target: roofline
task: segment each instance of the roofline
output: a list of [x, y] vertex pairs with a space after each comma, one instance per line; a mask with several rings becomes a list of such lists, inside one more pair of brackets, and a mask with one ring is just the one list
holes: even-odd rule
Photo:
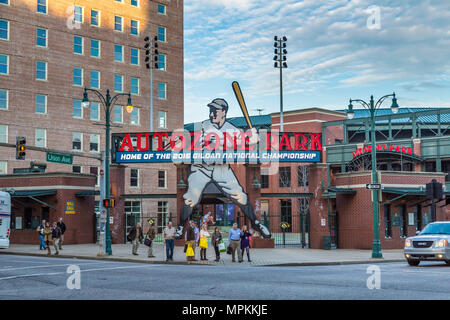
[[[343, 112], [332, 110], [314, 107], [312, 108], [300, 109], [285, 111], [284, 110], [283, 115], [295, 115], [300, 114], [315, 113], [319, 113], [333, 115], [344, 117], [346, 118], [346, 114]], [[269, 114], [273, 117], [280, 117], [280, 112], [276, 112]]]
[[96, 175], [94, 174], [81, 173], [63, 172], [31, 172], [29, 173], [19, 173], [0, 175], [0, 179], [21, 178], [25, 178], [46, 177], [70, 177], [83, 178], [87, 178], [96, 177]]

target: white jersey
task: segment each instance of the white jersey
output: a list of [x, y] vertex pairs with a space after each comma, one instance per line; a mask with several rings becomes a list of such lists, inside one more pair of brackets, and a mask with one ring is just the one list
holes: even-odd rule
[[225, 139], [224, 132], [228, 133], [230, 137], [226, 142], [228, 151], [233, 147], [233, 138], [234, 134], [236, 135], [237, 145], [239, 148], [241, 141], [241, 135], [244, 131], [238, 128], [229, 122], [225, 121], [222, 127], [218, 128], [218, 126], [214, 124], [209, 120], [202, 121], [201, 129], [202, 133], [200, 140], [201, 145], [203, 150], [207, 150], [204, 143], [207, 135], [211, 134], [208, 136], [209, 144], [214, 149], [216, 145], [216, 134], [220, 139], [220, 146], [217, 150], [223, 151], [223, 148]]

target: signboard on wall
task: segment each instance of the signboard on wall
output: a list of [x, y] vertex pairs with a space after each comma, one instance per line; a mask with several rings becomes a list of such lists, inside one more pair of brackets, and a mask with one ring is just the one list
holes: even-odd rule
[[65, 214], [75, 214], [75, 201], [73, 200], [66, 200], [65, 205]]
[[[387, 152], [387, 151], [396, 153], [401, 154], [413, 156], [413, 151], [411, 147], [402, 146], [398, 146], [390, 144], [377, 144], [375, 148], [375, 151], [380, 152]], [[367, 145], [352, 152], [352, 154], [353, 158], [354, 158], [363, 154], [371, 153], [372, 151], [372, 147], [371, 145]]]

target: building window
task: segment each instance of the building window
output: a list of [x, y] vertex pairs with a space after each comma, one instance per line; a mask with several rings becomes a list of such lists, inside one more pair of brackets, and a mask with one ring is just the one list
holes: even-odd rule
[[309, 168], [306, 166], [299, 166], [298, 169], [298, 186], [301, 187], [305, 186], [305, 187], [309, 185], [308, 177], [309, 173]]
[[100, 56], [100, 42], [99, 40], [91, 39], [91, 57], [99, 58]]
[[279, 170], [279, 187], [290, 187], [291, 185], [291, 168], [289, 167], [280, 167]]
[[166, 201], [158, 201], [157, 212], [158, 210], [157, 229], [157, 233], [162, 233], [168, 222], [168, 213], [169, 215], [168, 208], [168, 202]]
[[76, 54], [83, 54], [83, 37], [79, 36], [74, 36], [74, 40], [73, 53]]
[[98, 167], [90, 167], [90, 174], [92, 174], [96, 176], [96, 181], [95, 186], [97, 187], [99, 184], [99, 180]]
[[139, 170], [137, 169], [131, 169], [130, 176], [130, 187], [139, 187]]
[[73, 68], [73, 85], [76, 86], [82, 86], [83, 84], [83, 69], [79, 68]]
[[8, 141], [8, 126], [6, 125], [0, 125], [0, 142], [3, 143], [7, 143]]
[[9, 21], [4, 20], [0, 20], [0, 39], [7, 40], [9, 40]]
[[166, 6], [162, 4], [158, 4], [157, 9], [157, 13], [159, 14], [166, 15]]
[[9, 97], [8, 99], [9, 94], [8, 90], [2, 89], [0, 89], [0, 110], [7, 110], [8, 108], [8, 103]]
[[280, 204], [281, 222], [286, 222], [289, 224], [289, 228], [283, 230], [286, 232], [292, 232], [292, 204], [290, 199], [286, 199], [288, 200], [280, 200]]
[[167, 129], [167, 113], [163, 111], [159, 111], [158, 114], [158, 124], [159, 128]]
[[82, 23], [83, 21], [83, 7], [77, 6], [75, 4], [74, 9], [74, 22]]
[[0, 175], [8, 174], [7, 173], [7, 162], [5, 161], [0, 161]]
[[120, 31], [121, 33], [123, 29], [122, 26], [122, 19], [123, 21], [122, 17], [118, 16], [115, 16], [114, 21], [114, 30], [116, 31]]
[[436, 161], [432, 160], [434, 161], [429, 161], [425, 162], [425, 172], [436, 172]]
[[133, 125], [139, 125], [139, 109], [137, 108], [133, 108], [133, 110], [130, 115], [130, 124]]
[[100, 87], [100, 73], [99, 71], [91, 70], [90, 73], [90, 87], [95, 89], [99, 89]]
[[267, 172], [263, 172], [263, 170], [261, 170], [261, 188], [269, 188], [269, 174], [268, 176]]
[[99, 150], [99, 142], [100, 136], [97, 134], [91, 134], [90, 137], [90, 151], [93, 152], [98, 152]]
[[402, 205], [400, 208], [400, 237], [406, 238], [407, 236], [407, 230], [408, 220], [407, 222], [408, 216], [407, 209], [405, 205]]
[[130, 33], [133, 35], [139, 35], [139, 21], [131, 19], [130, 22]]
[[158, 26], [158, 36], [157, 34], [158, 38], [158, 41], [165, 42], [166, 42], [166, 28], [161, 26]]
[[114, 77], [114, 90], [117, 92], [122, 92], [123, 90], [123, 76], [121, 75], [115, 74]]
[[9, 0], [0, 0], [0, 4], [2, 4], [9, 5]]
[[139, 50], [135, 48], [130, 48], [130, 63], [133, 65], [139, 65]]
[[72, 144], [72, 148], [73, 150], [77, 150], [81, 151], [83, 149], [82, 146], [83, 139], [83, 134], [78, 132], [74, 132], [73, 135]]
[[36, 61], [36, 80], [47, 80], [47, 62], [41, 61]]
[[141, 205], [140, 201], [125, 201], [124, 212], [125, 210], [126, 222], [126, 234], [129, 234], [130, 230], [138, 223], [140, 222], [141, 206]]
[[130, 93], [134, 95], [139, 95], [139, 78], [130, 77]]
[[46, 146], [46, 129], [35, 128], [35, 146], [37, 147], [41, 147], [45, 148]]
[[114, 45], [114, 61], [121, 62], [123, 62], [123, 46], [121, 45]]
[[6, 75], [8, 74], [9, 56], [0, 54], [0, 74]]
[[131, 0], [131, 5], [134, 6], [138, 7], [138, 0]]
[[[443, 160], [441, 163], [441, 169], [443, 173], [446, 173], [445, 180], [446, 182], [450, 182], [450, 160]], [[1, 108], [1, 89], [0, 91], [0, 110]]]
[[158, 69], [161, 70], [165, 71], [166, 69], [166, 55], [162, 54], [159, 54], [158, 57]]
[[76, 165], [74, 166], [72, 166], [72, 172], [75, 173], [82, 173], [82, 169], [81, 168], [83, 167]]
[[40, 13], [47, 14], [47, 0], [37, 0], [37, 12]]
[[384, 205], [384, 218], [385, 234], [385, 238], [392, 238], [392, 223], [391, 210], [391, 206], [389, 205]]
[[158, 98], [161, 99], [167, 99], [167, 85], [166, 83], [158, 82]]
[[100, 26], [100, 12], [97, 10], [95, 10], [91, 9], [91, 25], [94, 26]]
[[36, 35], [36, 45], [42, 47], [47, 47], [47, 32], [49, 31], [45, 30], [47, 29], [37, 28]]
[[100, 119], [100, 106], [99, 102], [91, 102], [90, 105], [90, 120], [97, 121], [101, 120]]
[[45, 95], [41, 95], [37, 94], [35, 97], [35, 112], [39, 114], [46, 114], [47, 112], [47, 96]]
[[73, 118], [82, 119], [83, 117], [83, 113], [81, 100], [73, 100]]
[[115, 105], [113, 111], [113, 122], [120, 123], [124, 122], [123, 121], [123, 107], [118, 105]]
[[158, 171], [158, 188], [163, 188], [163, 189], [167, 188], [166, 182], [166, 171]]

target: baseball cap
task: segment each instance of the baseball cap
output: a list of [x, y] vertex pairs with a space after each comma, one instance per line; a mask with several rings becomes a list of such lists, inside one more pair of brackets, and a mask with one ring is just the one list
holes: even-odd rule
[[226, 111], [228, 111], [228, 104], [224, 99], [220, 98], [217, 98], [215, 99], [206, 106], [211, 107], [213, 107], [217, 109], [222, 109]]

